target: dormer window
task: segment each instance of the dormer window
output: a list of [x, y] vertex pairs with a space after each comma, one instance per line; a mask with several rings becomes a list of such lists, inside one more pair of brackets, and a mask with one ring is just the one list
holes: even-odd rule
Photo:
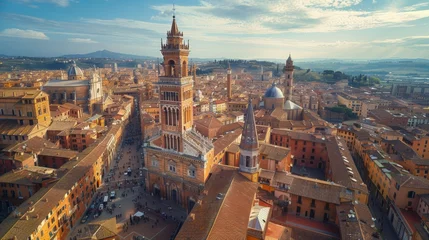
[[176, 173], [176, 163], [174, 161], [170, 160], [168, 166], [169, 164], [169, 171], [175, 173]]
[[152, 167], [159, 167], [159, 161], [155, 159], [152, 159]]
[[188, 167], [188, 175], [189, 177], [193, 177], [194, 178], [196, 173], [196, 169], [195, 166], [191, 165]]

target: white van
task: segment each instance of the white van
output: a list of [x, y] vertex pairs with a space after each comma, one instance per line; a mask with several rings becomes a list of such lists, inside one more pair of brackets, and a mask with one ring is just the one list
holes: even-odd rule
[[108, 202], [109, 198], [106, 194], [106, 196], [104, 196], [104, 199], [103, 201], [106, 205]]

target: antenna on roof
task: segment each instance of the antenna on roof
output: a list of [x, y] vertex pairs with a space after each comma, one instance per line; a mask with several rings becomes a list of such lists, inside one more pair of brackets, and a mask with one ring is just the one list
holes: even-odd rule
[[175, 4], [173, 4], [173, 18], [175, 18], [175, 12], [176, 8], [175, 10]]

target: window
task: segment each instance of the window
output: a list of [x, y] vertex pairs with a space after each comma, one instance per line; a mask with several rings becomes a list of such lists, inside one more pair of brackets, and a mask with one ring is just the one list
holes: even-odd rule
[[27, 117], [33, 117], [33, 113], [31, 112], [27, 112]]
[[172, 172], [176, 172], [176, 167], [173, 165], [169, 165], [169, 170]]
[[20, 124], [20, 125], [24, 125], [24, 121], [23, 120], [19, 120]]
[[298, 198], [297, 203], [301, 204], [302, 203], [302, 199], [301, 196], [298, 196]]
[[313, 198], [311, 202], [311, 207], [315, 207], [315, 200]]
[[408, 194], [408, 198], [414, 198], [415, 196], [415, 192], [413, 191], [409, 191]]
[[398, 191], [400, 189], [400, 185], [397, 183], [396, 183], [395, 187]]
[[190, 165], [188, 169], [188, 176], [191, 177], [195, 177], [196, 168], [192, 165]]
[[159, 167], [159, 161], [154, 159], [152, 159], [152, 166], [155, 167]]
[[246, 156], [246, 167], [251, 167], [251, 160], [250, 156]]

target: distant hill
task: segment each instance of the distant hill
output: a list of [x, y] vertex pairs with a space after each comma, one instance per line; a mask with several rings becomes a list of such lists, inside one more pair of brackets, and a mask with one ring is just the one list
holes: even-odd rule
[[126, 54], [113, 52], [106, 50], [101, 50], [103, 51], [98, 51], [90, 53], [84, 54], [73, 54], [60, 56], [60, 57], [65, 58], [102, 58], [121, 59], [156, 59], [155, 57], [145, 56], [134, 55], [130, 54]]

